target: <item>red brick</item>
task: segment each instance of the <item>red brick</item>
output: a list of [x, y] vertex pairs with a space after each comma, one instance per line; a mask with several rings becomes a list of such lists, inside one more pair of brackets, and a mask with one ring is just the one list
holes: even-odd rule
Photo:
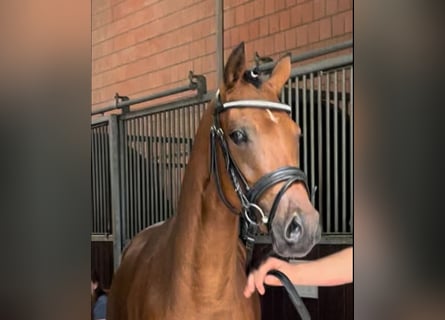
[[235, 11], [235, 24], [238, 25], [243, 24], [246, 20], [244, 7], [242, 6], [238, 7], [237, 7]]
[[244, 21], [249, 21], [253, 19], [254, 19], [254, 9], [255, 3], [253, 2], [249, 2], [244, 5], [245, 16], [246, 20]]
[[96, 44], [93, 43], [92, 52], [92, 58], [94, 62], [94, 60], [109, 54], [113, 51], [113, 41], [109, 40]]
[[235, 26], [235, 10], [233, 9], [229, 9], [224, 12], [224, 27], [227, 28], [227, 29], [232, 27]]
[[338, 10], [340, 11], [344, 11], [352, 8], [352, 0], [338, 0]]
[[286, 0], [286, 8], [289, 8], [294, 6], [295, 4], [296, 6], [297, 0]]
[[272, 2], [275, 2], [275, 11], [279, 11], [285, 8], [286, 6], [286, 0], [275, 0]]
[[336, 13], [338, 10], [338, 0], [327, 0], [326, 5], [326, 14], [329, 15]]
[[275, 12], [275, 1], [267, 0], [265, 3], [264, 14], [267, 15], [271, 14], [271, 13]]
[[210, 36], [205, 39], [205, 53], [207, 54], [216, 52], [216, 40], [214, 36]]
[[112, 11], [111, 9], [107, 9], [103, 11], [96, 15], [92, 16], [91, 22], [92, 24], [92, 30], [95, 30], [102, 26], [103, 26], [110, 23], [112, 20]]
[[320, 39], [320, 25], [319, 21], [317, 21], [310, 24], [309, 25], [308, 29], [309, 41], [311, 43], [318, 42]]
[[353, 31], [353, 14], [351, 9], [350, 11], [346, 12], [345, 15], [345, 32], [348, 33]]
[[260, 36], [260, 20], [255, 20], [249, 23], [249, 35], [248, 39], [250, 40], [255, 39]]
[[225, 31], [224, 33], [223, 31], [223, 36], [224, 46], [225, 48], [229, 46], [231, 43], [231, 33], [227, 31]]
[[330, 38], [332, 35], [332, 22], [330, 17], [328, 18], [326, 18], [320, 21], [320, 40], [322, 40]]
[[277, 15], [271, 15], [268, 20], [269, 22], [269, 33], [272, 34], [279, 31], [279, 20]]
[[292, 27], [301, 25], [302, 24], [303, 14], [301, 6], [296, 6], [292, 8], [290, 12], [290, 24]]
[[308, 26], [306, 25], [304, 25], [297, 28], [297, 47], [303, 46], [307, 44], [308, 42]]
[[91, 9], [93, 14], [99, 13], [100, 12], [106, 9], [111, 7], [111, 1], [109, 0], [94, 0], [96, 1], [92, 1], [92, 4]]
[[282, 53], [286, 48], [285, 41], [285, 37], [284, 33], [276, 33], [274, 37], [274, 43], [275, 51], [278, 52]]
[[282, 31], [288, 29], [290, 26], [290, 12], [287, 10], [283, 10], [285, 11], [280, 12], [279, 17], [279, 21], [280, 31]]
[[259, 18], [264, 16], [265, 1], [267, 2], [271, 0], [256, 0], [251, 3], [253, 6], [254, 7], [254, 11], [253, 18]]
[[333, 1], [331, 0], [314, 0], [313, 3], [313, 5], [314, 19], [318, 19], [325, 16], [326, 14], [326, 1]]
[[297, 42], [296, 29], [290, 29], [285, 32], [285, 40], [286, 48], [287, 50], [291, 50], [295, 48], [297, 44]]
[[338, 14], [332, 17], [332, 35], [335, 36], [341, 35], [345, 33], [345, 15], [343, 14]]
[[302, 19], [303, 23], [307, 23], [313, 21], [313, 3], [311, 2], [307, 2], [300, 5], [302, 12]]
[[240, 37], [240, 41], [244, 41], [244, 42], [248, 40], [249, 38], [249, 31], [248, 24], [241, 25], [243, 26], [238, 27], [239, 37]]
[[260, 34], [261, 36], [265, 36], [269, 34], [269, 24], [268, 19], [261, 19], [260, 22]]

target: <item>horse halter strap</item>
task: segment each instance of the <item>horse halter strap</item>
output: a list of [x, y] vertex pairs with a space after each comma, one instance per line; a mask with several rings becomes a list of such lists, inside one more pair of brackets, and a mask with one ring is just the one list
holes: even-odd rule
[[[251, 216], [252, 210], [256, 211], [261, 214], [262, 221], [271, 231], [272, 222], [281, 199], [285, 192], [296, 182], [302, 182], [306, 188], [309, 195], [310, 193], [305, 173], [297, 167], [288, 166], [280, 168], [261, 177], [251, 188], [242, 173], [239, 169], [230, 153], [227, 142], [220, 124], [219, 114], [224, 111], [230, 108], [261, 108], [285, 111], [290, 113], [291, 107], [285, 104], [275, 102], [260, 100], [241, 100], [222, 103], [218, 89], [216, 96], [216, 106], [214, 116], [214, 122], [211, 128], [210, 148], [211, 150], [211, 171], [215, 176], [218, 193], [225, 205], [235, 214], [239, 213], [233, 205], [228, 201], [223, 192], [217, 166], [216, 145], [217, 141], [221, 147], [226, 167], [235, 191], [241, 203], [243, 216], [247, 221], [252, 234], [253, 227], [255, 230], [259, 223]], [[257, 202], [264, 192], [280, 182], [285, 182], [277, 194], [270, 211], [267, 217], [259, 206]]]

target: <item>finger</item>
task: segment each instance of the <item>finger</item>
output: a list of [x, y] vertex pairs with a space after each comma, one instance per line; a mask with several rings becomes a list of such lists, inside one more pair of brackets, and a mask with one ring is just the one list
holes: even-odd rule
[[283, 284], [279, 281], [279, 279], [272, 275], [266, 275], [265, 280], [264, 278], [264, 282], [266, 285], [273, 286], [279, 286]]
[[255, 290], [254, 278], [253, 274], [250, 274], [247, 279], [246, 285], [243, 293], [246, 298], [249, 298], [251, 295]]

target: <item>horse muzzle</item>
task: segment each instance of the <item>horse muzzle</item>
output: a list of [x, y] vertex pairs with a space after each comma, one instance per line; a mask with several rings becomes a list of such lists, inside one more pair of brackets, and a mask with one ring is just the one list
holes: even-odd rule
[[319, 221], [319, 213], [313, 208], [307, 211], [303, 211], [297, 208], [293, 208], [284, 212], [278, 211], [274, 221], [271, 226], [271, 233], [273, 248], [278, 255], [285, 257], [302, 257], [308, 254], [312, 249], [321, 239], [321, 227]]

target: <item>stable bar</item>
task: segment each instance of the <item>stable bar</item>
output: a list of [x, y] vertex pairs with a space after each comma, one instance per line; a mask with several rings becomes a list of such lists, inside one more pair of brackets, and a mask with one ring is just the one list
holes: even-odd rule
[[135, 131], [134, 144], [135, 142], [134, 151], [136, 162], [135, 169], [136, 173], [135, 198], [135, 215], [136, 213], [135, 221], [136, 225], [135, 232], [136, 235], [141, 229], [141, 179], [140, 156], [141, 158], [140, 151], [140, 140], [141, 136], [140, 134], [141, 130], [140, 121], [140, 117], [135, 120]]
[[119, 102], [116, 106], [116, 103], [93, 111], [90, 115], [102, 114], [106, 112], [132, 106], [133, 105], [161, 98], [180, 93], [192, 90], [196, 90], [198, 87], [197, 83], [191, 82], [187, 85], [182, 86], [175, 88], [166, 90], [161, 92], [146, 96], [140, 97], [141, 98], [129, 99], [130, 100]]
[[341, 181], [342, 189], [342, 228], [341, 232], [346, 232], [346, 75], [346, 71], [344, 68], [342, 71], [342, 177]]
[[354, 112], [353, 81], [353, 66], [351, 66], [350, 71], [351, 69], [350, 82], [350, 138], [350, 169], [349, 167], [350, 173], [350, 211], [351, 215], [350, 220], [350, 232], [353, 233], [354, 225], [354, 205], [353, 207], [354, 201], [354, 179], [353, 181], [354, 176], [353, 171], [354, 165], [353, 161], [354, 155], [354, 143], [353, 145], [354, 137], [354, 115], [353, 110]]
[[118, 121], [118, 126], [120, 134], [119, 137], [120, 141], [119, 145], [120, 161], [120, 171], [122, 203], [121, 204], [122, 211], [120, 216], [121, 220], [121, 228], [122, 232], [121, 237], [121, 244], [123, 248], [125, 241], [128, 239], [127, 234], [128, 236], [127, 228], [128, 224], [126, 220], [128, 215], [128, 173], [128, 155], [126, 151], [127, 149], [127, 135], [126, 122], [122, 121]]
[[318, 209], [321, 215], [323, 215], [323, 197], [324, 185], [323, 168], [322, 164], [323, 160], [322, 153], [322, 142], [323, 144], [322, 135], [322, 101], [321, 97], [322, 91], [322, 75], [318, 73], [317, 93], [318, 91], [317, 100], [317, 113], [318, 133], [317, 131], [318, 139], [318, 186], [316, 195], [318, 198]]
[[92, 145], [92, 150], [93, 154], [92, 159], [92, 174], [93, 178], [92, 180], [93, 184], [92, 189], [93, 196], [92, 194], [93, 202], [93, 232], [98, 232], [100, 231], [98, 225], [98, 202], [97, 197], [98, 199], [98, 194], [97, 190], [98, 188], [97, 183], [98, 185], [97, 168], [97, 162], [98, 160], [96, 136], [97, 136], [97, 127], [94, 127], [91, 135]]
[[330, 73], [326, 73], [326, 91], [325, 98], [326, 126], [326, 228], [325, 232], [329, 233], [332, 231], [331, 228], [331, 155], [330, 148], [331, 144], [330, 133], [330, 79]]
[[116, 116], [110, 116], [109, 129], [109, 154], [110, 178], [111, 210], [111, 222], [112, 226], [111, 228], [113, 243], [113, 258], [114, 270], [116, 270], [120, 263], [122, 247], [121, 222], [121, 200], [120, 193], [121, 195], [119, 169], [120, 165], [119, 160], [119, 134], [117, 118]]
[[[310, 51], [297, 55], [291, 55], [291, 63], [295, 63], [314, 58], [331, 53], [342, 50], [350, 48], [352, 49], [353, 44], [353, 40], [348, 40], [348, 41], [323, 48]], [[259, 71], [263, 72], [272, 69], [276, 65], [277, 61], [269, 62], [258, 66]], [[318, 69], [321, 70], [321, 68]]]
[[[160, 219], [159, 220], [160, 210], [160, 206], [159, 202], [160, 196], [159, 184], [158, 183], [160, 179], [160, 163], [159, 159], [160, 155], [158, 139], [154, 139], [153, 143], [155, 147], [155, 155], [154, 159], [155, 171], [152, 177], [154, 185], [155, 192], [154, 203], [154, 212], [152, 212], [152, 216], [153, 224], [157, 223]], [[154, 138], [160, 137], [160, 113], [155, 114], [155, 119], [154, 123], [155, 127], [155, 134]]]
[[334, 232], [339, 232], [338, 219], [338, 162], [338, 79], [338, 75], [336, 70], [334, 73], [334, 130], [334, 187], [334, 199], [335, 203], [334, 210]]
[[129, 201], [130, 206], [129, 215], [129, 240], [134, 236], [134, 216], [135, 206], [134, 201], [135, 203], [134, 194], [135, 193], [134, 186], [135, 182], [134, 181], [134, 151], [133, 153], [134, 145], [133, 147], [134, 139], [134, 119], [129, 121], [128, 120], [129, 128], [129, 139], [128, 149], [125, 151], [129, 153], [129, 172], [128, 170], [129, 178], [129, 196], [130, 194]]
[[150, 152], [149, 153], [150, 169], [149, 174], [150, 196], [149, 200], [150, 204], [150, 209], [148, 213], [148, 225], [152, 225], [154, 222], [153, 216], [155, 209], [155, 190], [154, 192], [155, 187], [153, 179], [156, 175], [155, 170], [155, 151], [156, 147], [154, 144], [154, 138], [156, 134], [155, 130], [154, 121], [153, 122], [154, 115], [147, 115], [150, 122], [150, 127], [149, 148]]
[[309, 123], [310, 121], [310, 165], [309, 169], [310, 175], [310, 184], [311, 188], [310, 191], [312, 192], [315, 188], [316, 175], [315, 174], [315, 153], [314, 149], [315, 145], [315, 139], [314, 128], [315, 124], [314, 113], [314, 77], [312, 72], [310, 75], [310, 115], [309, 113], [310, 118]]
[[308, 168], [308, 164], [307, 159], [308, 159], [307, 150], [308, 152], [307, 143], [307, 99], [306, 95], [307, 95], [306, 91], [307, 91], [306, 75], [303, 75], [303, 102], [302, 109], [303, 113], [302, 117], [303, 137], [303, 163], [302, 170], [307, 173]]

